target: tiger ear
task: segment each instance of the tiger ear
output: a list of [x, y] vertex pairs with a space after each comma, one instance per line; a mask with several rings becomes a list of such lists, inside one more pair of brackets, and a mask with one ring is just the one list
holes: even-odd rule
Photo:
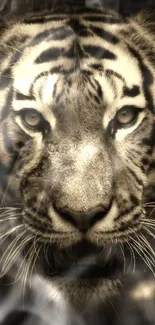
[[148, 31], [151, 35], [155, 35], [155, 5], [154, 8], [147, 10], [143, 10], [134, 17], [134, 20], [138, 22], [137, 23]]

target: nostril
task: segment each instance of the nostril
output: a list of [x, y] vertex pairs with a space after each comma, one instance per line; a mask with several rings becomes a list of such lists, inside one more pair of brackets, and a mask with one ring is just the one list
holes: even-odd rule
[[84, 233], [90, 229], [95, 223], [105, 217], [105, 213], [107, 213], [107, 209], [106, 209], [103, 207], [97, 207], [94, 209], [90, 210], [87, 212], [76, 212], [71, 209], [70, 210], [67, 206], [66, 208], [60, 209], [56, 209], [60, 216], [65, 220], [72, 224], [82, 232], [84, 232]]
[[90, 223], [90, 219], [89, 215], [84, 214], [80, 212], [80, 213], [75, 212], [71, 211], [73, 212], [61, 212], [61, 216], [66, 220], [70, 222], [72, 224], [82, 232], [84, 232], [84, 233], [91, 227]]

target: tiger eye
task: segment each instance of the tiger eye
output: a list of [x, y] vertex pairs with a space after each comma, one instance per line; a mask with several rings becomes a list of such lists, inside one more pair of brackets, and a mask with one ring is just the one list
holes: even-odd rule
[[135, 109], [135, 108], [128, 106], [130, 107], [125, 107], [119, 110], [116, 115], [117, 122], [123, 126], [131, 124], [133, 121], [134, 123], [135, 118], [137, 117], [137, 113]]
[[41, 113], [39, 113], [34, 110], [27, 109], [26, 111], [25, 109], [25, 111], [22, 118], [24, 122], [26, 125], [27, 126], [31, 128], [35, 128], [39, 126], [42, 119], [41, 115], [39, 114]]

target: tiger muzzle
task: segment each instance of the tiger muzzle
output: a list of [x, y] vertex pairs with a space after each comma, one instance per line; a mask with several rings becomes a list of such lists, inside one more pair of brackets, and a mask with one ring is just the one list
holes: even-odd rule
[[87, 212], [76, 212], [68, 208], [60, 209], [55, 208], [61, 217], [65, 220], [66, 220], [72, 224], [82, 232], [84, 233], [88, 231], [95, 223], [103, 218], [108, 212], [109, 211], [112, 204], [112, 199], [111, 201], [107, 208], [101, 207], [97, 207]]
[[[95, 153], [88, 157], [86, 156], [82, 157], [79, 154], [79, 160], [77, 161], [78, 154], [71, 158], [71, 154], [69, 151], [61, 152], [61, 161], [57, 158], [56, 163], [53, 159], [53, 182], [51, 186], [51, 198], [54, 209], [62, 218], [72, 224], [81, 231], [85, 232], [90, 228], [98, 221], [102, 219], [108, 212], [112, 203], [113, 191], [113, 177], [112, 166], [108, 154], [106, 155], [104, 150], [100, 148], [98, 149], [90, 149]], [[67, 164], [66, 161], [70, 161], [70, 164]]]

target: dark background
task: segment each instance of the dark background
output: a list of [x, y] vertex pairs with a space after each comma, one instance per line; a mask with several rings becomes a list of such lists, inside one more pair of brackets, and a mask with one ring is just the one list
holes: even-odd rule
[[106, 5], [115, 9], [122, 13], [124, 15], [131, 15], [141, 10], [141, 9], [153, 7], [155, 8], [155, 0], [0, 0], [0, 11], [2, 14], [5, 13], [20, 14], [33, 11], [39, 11], [45, 9], [54, 9], [55, 7], [62, 6], [68, 6], [68, 5], [73, 7], [81, 4], [91, 6]]

